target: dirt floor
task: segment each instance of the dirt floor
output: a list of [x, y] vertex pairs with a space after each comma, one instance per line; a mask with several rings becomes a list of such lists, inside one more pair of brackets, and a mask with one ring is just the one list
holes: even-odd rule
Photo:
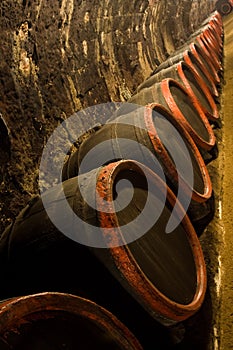
[[232, 234], [233, 220], [233, 199], [232, 173], [233, 157], [232, 153], [233, 137], [233, 120], [232, 116], [233, 110], [233, 13], [224, 20], [224, 31], [225, 35], [224, 42], [224, 75], [225, 83], [223, 88], [221, 106], [222, 106], [223, 130], [224, 158], [224, 172], [222, 188], [223, 188], [222, 208], [223, 236], [223, 245], [221, 261], [222, 263], [222, 278], [221, 287], [222, 293], [221, 297], [220, 330], [220, 350], [228, 350], [233, 349], [233, 238]]

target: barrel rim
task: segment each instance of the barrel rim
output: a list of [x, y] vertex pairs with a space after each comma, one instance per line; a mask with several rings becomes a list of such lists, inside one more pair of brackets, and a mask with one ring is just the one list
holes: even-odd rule
[[[220, 79], [217, 73], [217, 71], [213, 65], [209, 55], [208, 51], [205, 46], [203, 42], [200, 38], [200, 36], [197, 36], [194, 41], [194, 42], [190, 44], [190, 48], [192, 53], [198, 57], [198, 60], [202, 62], [203, 66], [208, 73], [215, 85], [220, 82]], [[205, 64], [205, 63], [206, 61], [209, 68], [208, 70]]]
[[[184, 217], [181, 223], [184, 226], [190, 246], [193, 252], [193, 256], [196, 269], [196, 274], [197, 284], [195, 294], [192, 302], [186, 305], [180, 304], [168, 298], [155, 287], [140, 268], [129, 249], [127, 245], [123, 245], [109, 249], [113, 260], [123, 279], [122, 283], [128, 291], [136, 297], [153, 318], [157, 319], [162, 323], [166, 325], [173, 324], [185, 320], [196, 312], [202, 305], [205, 295], [207, 282], [205, 262], [201, 246], [195, 231], [188, 217], [180, 203], [178, 203], [179, 212], [184, 213]], [[124, 160], [107, 165], [108, 175], [106, 177], [106, 168], [100, 170], [99, 177], [102, 180], [97, 182], [96, 190], [98, 194], [97, 198], [109, 196], [112, 199], [112, 191], [113, 181], [109, 181], [109, 176], [113, 180], [120, 170], [130, 166], [139, 169], [140, 172], [145, 171], [152, 180], [156, 181], [164, 186], [164, 182], [151, 170], [135, 161], [129, 160]], [[98, 218], [103, 228], [103, 234], [105, 235], [104, 229], [106, 221], [108, 225], [110, 221], [117, 225], [117, 221], [116, 215], [108, 212], [107, 219], [102, 205], [104, 201], [97, 199], [97, 203], [101, 210], [99, 210]], [[174, 205], [177, 201], [174, 194], [166, 184], [167, 190], [167, 194], [170, 204]], [[119, 227], [112, 225], [111, 235], [108, 230], [110, 239], [119, 235]], [[105, 201], [104, 206], [108, 207], [108, 202]]]
[[[222, 51], [222, 46], [223, 46], [222, 42], [221, 35], [217, 33], [214, 33], [214, 32], [210, 30], [207, 32], [208, 31], [203, 31], [204, 34], [209, 36], [210, 38], [216, 46], [216, 47], [218, 50], [219, 57], [221, 57]], [[217, 34], [217, 37], [216, 35]]]
[[0, 304], [0, 331], [1, 335], [9, 331], [9, 327], [16, 330], [21, 324], [21, 319], [26, 316], [36, 313], [48, 311], [62, 311], [67, 312], [73, 315], [77, 315], [85, 318], [104, 330], [110, 332], [116, 342], [121, 345], [126, 347], [127, 344], [130, 348], [128, 349], [143, 350], [139, 342], [133, 334], [118, 318], [109, 311], [103, 307], [90, 300], [73, 294], [56, 292], [43, 292], [9, 299]]
[[220, 69], [222, 68], [221, 59], [221, 48], [218, 42], [214, 37], [210, 31], [203, 31], [201, 35], [202, 37], [205, 41], [211, 47], [216, 51], [215, 54], [215, 58], [217, 59]]
[[220, 63], [219, 56], [219, 49], [217, 44], [216, 41], [214, 41], [209, 32], [205, 31], [203, 31], [199, 36], [200, 38], [204, 43], [207, 49], [212, 48], [211, 53], [211, 58], [213, 54], [213, 64], [215, 65], [216, 69], [219, 69], [221, 65]]
[[[166, 114], [166, 118], [173, 124], [189, 144], [198, 165], [200, 171], [202, 175], [202, 179], [204, 184], [204, 192], [202, 193], [197, 192], [195, 189], [192, 189], [193, 193], [192, 194], [192, 199], [200, 203], [205, 201], [211, 197], [212, 193], [212, 185], [210, 177], [207, 168], [201, 155], [195, 143], [192, 138], [186, 130], [181, 123], [178, 122], [174, 115], [167, 110], [163, 105], [156, 103], [152, 103], [147, 106], [147, 112], [144, 116], [152, 144], [156, 146], [156, 145], [153, 135], [156, 135], [156, 130], [153, 123], [152, 118], [152, 114], [154, 109], [159, 110]], [[184, 191], [187, 191], [187, 187], [190, 189], [189, 185], [187, 183], [183, 184]], [[165, 148], [163, 146], [161, 142], [159, 147], [164, 149], [162, 150], [167, 153]], [[157, 138], [156, 142], [158, 142]], [[170, 168], [170, 162], [169, 165]]]
[[[204, 113], [201, 109], [196, 107], [192, 97], [185, 87], [177, 81], [171, 78], [167, 78], [161, 81], [161, 88], [164, 97], [170, 109], [176, 117], [179, 122], [184, 126], [189, 133], [193, 139], [195, 143], [204, 149], [209, 150], [215, 145], [216, 139], [212, 128], [209, 122]], [[188, 122], [183, 114], [177, 105], [170, 91], [170, 87], [171, 85], [175, 86], [183, 92], [189, 98], [191, 103], [193, 107], [197, 112], [200, 118], [201, 119], [209, 137], [208, 141], [203, 139], [193, 128], [189, 122]]]
[[199, 64], [199, 67], [211, 86], [211, 94], [212, 92], [213, 96], [218, 97], [219, 95], [219, 94], [213, 79], [208, 71], [204, 65], [197, 52], [196, 53], [195, 44], [193, 43], [191, 43], [189, 47], [190, 49], [190, 53], [187, 49], [184, 53], [184, 61], [194, 66], [193, 62], [192, 61], [191, 56], [192, 54]]
[[[216, 8], [219, 13], [223, 16], [225, 16], [231, 13], [232, 9], [232, 4], [227, 1], [220, 1], [218, 0], [216, 3]], [[227, 12], [225, 9], [224, 11], [224, 6], [228, 6]]]
[[217, 72], [218, 72], [219, 66], [218, 67], [218, 62], [214, 60], [214, 56], [215, 52], [213, 52], [213, 56], [212, 54], [211, 56], [201, 36], [203, 34], [201, 34], [195, 38], [196, 41], [199, 45], [201, 49], [201, 51], [203, 55], [208, 61], [207, 61], [213, 75], [215, 83], [218, 84], [220, 81], [220, 79]]
[[194, 70], [193, 66], [184, 61], [182, 61], [178, 64], [177, 69], [178, 73], [182, 79], [182, 82], [183, 80], [185, 86], [190, 86], [190, 90], [192, 88], [191, 87], [185, 75], [183, 68], [183, 66], [189, 69], [194, 76], [196, 80], [204, 94], [212, 110], [211, 114], [201, 103], [195, 95], [193, 92], [194, 98], [195, 99], [196, 98], [199, 103], [200, 106], [204, 112], [208, 119], [212, 120], [216, 121], [215, 120], [219, 119], [219, 115], [217, 107], [215, 102], [204, 82], [196, 70]]

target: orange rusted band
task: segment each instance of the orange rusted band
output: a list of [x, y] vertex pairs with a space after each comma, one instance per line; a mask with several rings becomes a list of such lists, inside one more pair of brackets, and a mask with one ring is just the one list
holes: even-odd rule
[[[169, 170], [173, 171], [176, 181], [177, 179], [177, 173], [174, 167], [174, 164], [170, 161], [170, 157], [168, 156], [167, 152], [161, 142], [161, 141], [154, 137], [157, 133], [153, 122], [152, 115], [152, 110], [158, 111], [176, 127], [180, 134], [189, 144], [193, 154], [198, 164], [202, 177], [204, 185], [204, 189], [203, 193], [197, 192], [192, 187], [192, 199], [195, 201], [200, 203], [205, 201], [211, 197], [212, 191], [212, 183], [207, 169], [203, 159], [195, 143], [181, 123], [178, 122], [175, 115], [169, 112], [165, 107], [160, 104], [152, 103], [147, 106], [147, 113], [145, 113], [145, 119], [146, 123], [153, 146], [156, 148], [159, 142], [160, 148], [165, 155], [164, 158], [165, 159], [169, 158], [166, 163], [169, 168]], [[183, 183], [180, 187], [183, 187], [183, 191], [185, 192], [188, 185]]]
[[[205, 83], [196, 70], [185, 62], [180, 62], [177, 66], [177, 71], [183, 83], [186, 88], [191, 94], [192, 95], [194, 100], [197, 99], [197, 101], [194, 105], [200, 105], [207, 118], [211, 120], [215, 120], [219, 118], [219, 114], [218, 109], [215, 102], [208, 89]], [[184, 71], [184, 69], [185, 65], [189, 69], [195, 78], [196, 81], [199, 85], [210, 106], [212, 111], [211, 113], [203, 106], [201, 106], [201, 102], [200, 102], [192, 91], [190, 84], [186, 77]]]
[[212, 61], [210, 57], [210, 55], [203, 42], [200, 37], [199, 35], [197, 38], [196, 36], [196, 42], [198, 43], [199, 47], [199, 55], [197, 51], [198, 50], [196, 44], [193, 44], [191, 49], [192, 51], [196, 56], [200, 60], [205, 63], [205, 66], [215, 84], [220, 82], [220, 79], [217, 73], [217, 71], [215, 67], [213, 66]]
[[[217, 89], [213, 78], [210, 74], [209, 72], [204, 65], [203, 61], [201, 59], [197, 53], [195, 47], [196, 46], [192, 43], [189, 47], [192, 54], [198, 62], [201, 70], [202, 72], [208, 80], [211, 86], [211, 90], [213, 95], [217, 97], [219, 96], [218, 90]], [[184, 51], [184, 61], [189, 64], [194, 66], [190, 57], [190, 54], [188, 50], [187, 49], [185, 53]]]
[[102, 307], [91, 301], [74, 295], [54, 292], [47, 292], [45, 293], [36, 294], [10, 299], [0, 305], [0, 334], [4, 340], [4, 335], [11, 330], [15, 330], [17, 332], [21, 324], [25, 323], [25, 318], [29, 318], [30, 315], [37, 314], [37, 318], [42, 319], [46, 317], [46, 313], [53, 311], [62, 311], [70, 314], [74, 317], [75, 315], [83, 317], [93, 323], [102, 330], [106, 331], [122, 349], [142, 350], [142, 348], [138, 341], [130, 331], [111, 313]]
[[[184, 320], [194, 314], [201, 306], [203, 302], [205, 294], [207, 281], [206, 280], [206, 270], [205, 263], [200, 243], [191, 223], [185, 214], [182, 224], [187, 234], [188, 241], [192, 250], [196, 269], [196, 276], [197, 282], [195, 295], [191, 303], [185, 305], [177, 303], [171, 300], [159, 291], [150, 281], [143, 272], [136, 261], [127, 245], [109, 249], [113, 261], [117, 270], [121, 277], [122, 282], [126, 288], [154, 318], [159, 319], [160, 322], [166, 325], [170, 325]], [[123, 169], [128, 168], [138, 171], [143, 167], [146, 177], [152, 181], [158, 190], [164, 186], [164, 182], [153, 172], [149, 169], [142, 165], [138, 166], [136, 162], [127, 160], [108, 165], [101, 170], [99, 174], [99, 182], [96, 190], [98, 194], [97, 198], [109, 196], [112, 200], [113, 187], [114, 179], [117, 173]], [[99, 214], [98, 218], [103, 229], [103, 235], [105, 235], [104, 226], [108, 221], [107, 217], [110, 216], [110, 223], [112, 214], [102, 212], [109, 201], [105, 201], [104, 207], [102, 207], [103, 202], [98, 198], [97, 205]], [[167, 199], [173, 208], [177, 199], [171, 190], [167, 187]], [[111, 235], [118, 236], [120, 231], [120, 227], [113, 227]], [[183, 213], [183, 208], [179, 204], [179, 213]], [[109, 236], [107, 239], [111, 239]]]
[[[210, 150], [214, 146], [216, 141], [214, 133], [200, 106], [198, 109], [189, 93], [181, 84], [176, 81], [172, 79], [168, 78], [169, 79], [164, 79], [161, 83], [161, 89], [164, 97], [170, 109], [177, 119], [184, 127], [189, 133], [193, 139], [196, 144], [205, 149]], [[209, 136], [209, 140], [205, 141], [194, 129], [191, 124], [190, 124], [182, 113], [179, 107], [176, 103], [174, 99], [170, 90], [170, 85], [172, 84], [179, 88], [189, 98], [190, 102], [193, 106], [206, 129]]]
[[210, 60], [208, 60], [208, 65], [211, 69], [213, 72], [216, 82], [219, 82], [220, 80], [218, 74], [217, 74], [220, 67], [220, 65], [217, 56], [216, 57], [217, 49], [215, 48], [213, 49], [207, 41], [206, 43], [206, 40], [202, 33], [196, 39], [202, 49], [203, 55]]

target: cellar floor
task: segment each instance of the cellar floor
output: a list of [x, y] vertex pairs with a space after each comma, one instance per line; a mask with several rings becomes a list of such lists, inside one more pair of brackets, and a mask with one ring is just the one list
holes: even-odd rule
[[233, 225], [233, 178], [232, 174], [233, 170], [233, 156], [232, 152], [233, 146], [233, 13], [224, 19], [224, 31], [225, 35], [224, 42], [224, 78], [225, 82], [223, 86], [221, 104], [221, 110], [223, 122], [223, 144], [224, 150], [222, 191], [222, 213], [221, 217], [223, 228], [223, 243], [221, 257], [221, 266], [222, 271], [221, 284], [220, 325], [220, 350], [228, 350], [233, 349], [233, 237], [232, 233]]

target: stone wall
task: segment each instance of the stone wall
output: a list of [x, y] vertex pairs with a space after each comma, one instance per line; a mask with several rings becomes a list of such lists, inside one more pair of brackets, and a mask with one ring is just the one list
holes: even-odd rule
[[[213, 1], [201, 0], [118, 0], [114, 1], [104, 0], [2, 0], [0, 6], [0, 159], [1, 163], [0, 178], [0, 210], [1, 216], [0, 233], [31, 197], [38, 192], [38, 167], [43, 148], [49, 136], [57, 125], [77, 111], [91, 105], [111, 101], [124, 101], [128, 99], [137, 86], [151, 73], [153, 69], [178, 47], [184, 43], [186, 39], [213, 10]], [[80, 121], [80, 127], [86, 122], [95, 124], [95, 120]]]

